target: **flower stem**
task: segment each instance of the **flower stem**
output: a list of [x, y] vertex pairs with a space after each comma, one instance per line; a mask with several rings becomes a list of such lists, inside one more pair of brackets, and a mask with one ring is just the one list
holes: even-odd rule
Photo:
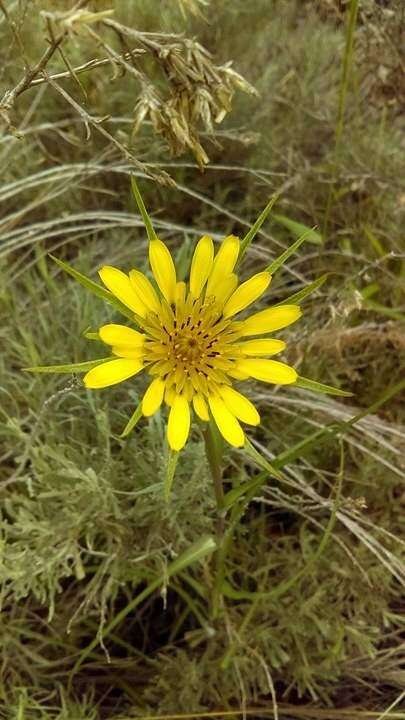
[[222, 601], [222, 595], [221, 590], [223, 575], [222, 550], [225, 537], [225, 525], [224, 494], [222, 478], [222, 440], [219, 435], [218, 431], [212, 419], [204, 430], [204, 437], [206, 454], [211, 472], [217, 508], [217, 520], [216, 524], [217, 542], [217, 551], [215, 555], [215, 575], [212, 596], [212, 619], [214, 620], [219, 614]]
[[221, 465], [222, 453], [221, 442], [215, 427], [211, 421], [204, 431], [204, 437], [206, 454], [211, 472], [219, 519], [221, 521], [221, 536], [223, 531], [223, 518], [224, 496]]

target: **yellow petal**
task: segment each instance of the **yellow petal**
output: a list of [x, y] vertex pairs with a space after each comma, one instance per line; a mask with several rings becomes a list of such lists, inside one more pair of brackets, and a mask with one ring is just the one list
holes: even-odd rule
[[143, 357], [144, 352], [142, 347], [137, 347], [120, 345], [118, 346], [112, 346], [112, 353], [118, 357], [127, 358], [134, 358], [138, 359]]
[[166, 387], [164, 398], [166, 403], [170, 407], [172, 406], [176, 395], [175, 389], [173, 387], [169, 388]]
[[190, 290], [195, 299], [199, 297], [211, 271], [214, 257], [214, 248], [212, 239], [208, 236], [203, 236], [198, 242], [193, 255], [190, 274]]
[[143, 397], [142, 404], [142, 411], [144, 416], [151, 416], [158, 410], [162, 403], [166, 386], [164, 381], [160, 378], [155, 378], [150, 384]]
[[252, 340], [241, 343], [237, 345], [243, 354], [251, 356], [258, 356], [262, 355], [269, 356], [282, 352], [286, 348], [286, 343], [281, 340], [275, 339], [264, 339], [260, 340]]
[[108, 324], [103, 326], [99, 330], [99, 336], [103, 342], [109, 345], [132, 347], [136, 348], [142, 346], [146, 336], [131, 328], [117, 324]]
[[158, 239], [150, 241], [149, 248], [149, 257], [151, 268], [159, 288], [169, 305], [175, 301], [176, 287], [176, 270], [170, 252], [164, 243]]
[[287, 364], [272, 360], [256, 359], [242, 359], [237, 361], [237, 368], [244, 372], [248, 373], [250, 377], [266, 382], [277, 384], [290, 384], [295, 382], [298, 376], [295, 370]]
[[240, 246], [240, 241], [236, 236], [230, 235], [223, 241], [219, 250], [214, 260], [211, 273], [208, 279], [207, 290], [207, 296], [214, 294], [215, 286], [222, 281], [224, 277], [229, 275], [232, 273], [238, 258]]
[[229, 411], [224, 402], [218, 395], [213, 395], [208, 398], [210, 408], [216, 424], [220, 432], [226, 441], [230, 444], [236, 447], [241, 447], [244, 445], [245, 439], [244, 433], [238, 421], [233, 414]]
[[234, 365], [229, 369], [227, 369], [226, 374], [231, 377], [238, 380], [246, 380], [249, 378], [249, 374], [242, 372]]
[[193, 399], [193, 406], [196, 413], [199, 418], [204, 421], [209, 421], [209, 415], [207, 405], [204, 398], [201, 394], [194, 394]]
[[146, 309], [133, 287], [128, 276], [120, 270], [111, 266], [104, 266], [99, 270], [99, 275], [103, 283], [115, 297], [141, 317], [145, 317], [146, 313]]
[[238, 278], [236, 274], [233, 273], [229, 275], [222, 278], [221, 282], [216, 285], [211, 292], [210, 297], [215, 297], [217, 303], [223, 305], [232, 294], [237, 286]]
[[231, 317], [247, 307], [262, 295], [269, 286], [271, 279], [271, 274], [265, 271], [255, 275], [238, 287], [227, 301], [223, 311], [224, 317]]
[[297, 305], [284, 305], [282, 306], [269, 308], [253, 315], [244, 320], [239, 329], [242, 335], [245, 336], [268, 333], [285, 327], [296, 321], [302, 314], [300, 307]]
[[189, 404], [184, 396], [176, 395], [171, 408], [169, 415], [167, 431], [168, 442], [171, 449], [179, 452], [184, 446], [188, 438], [190, 427], [190, 411]]
[[116, 359], [104, 363], [91, 369], [84, 377], [83, 381], [86, 387], [93, 389], [102, 388], [117, 384], [128, 379], [139, 372], [143, 368], [143, 364], [140, 360], [124, 358], [125, 359]]
[[245, 396], [228, 386], [224, 385], [219, 388], [220, 395], [224, 401], [226, 406], [231, 413], [240, 420], [250, 425], [258, 425], [260, 422], [260, 416], [255, 407]]
[[186, 283], [182, 281], [180, 281], [176, 283], [176, 297], [175, 301], [177, 305], [181, 305], [185, 302], [186, 290]]
[[148, 278], [142, 273], [136, 270], [131, 270], [129, 274], [130, 280], [135, 291], [147, 309], [157, 314], [160, 310], [160, 303], [156, 292]]

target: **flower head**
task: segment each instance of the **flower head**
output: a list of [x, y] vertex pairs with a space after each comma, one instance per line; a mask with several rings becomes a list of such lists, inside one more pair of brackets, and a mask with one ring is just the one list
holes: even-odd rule
[[107, 265], [100, 270], [101, 280], [110, 292], [133, 313], [135, 328], [114, 324], [105, 325], [99, 329], [99, 338], [111, 348], [113, 358], [90, 369], [84, 377], [86, 387], [95, 389], [111, 386], [126, 380], [144, 370], [151, 379], [142, 400], [142, 414], [152, 416], [165, 403], [169, 409], [167, 434], [170, 447], [175, 451], [181, 450], [187, 441], [193, 412], [203, 421], [214, 420], [221, 434], [232, 446], [244, 446], [245, 436], [241, 424], [258, 425], [260, 416], [250, 400], [233, 387], [235, 382], [253, 378], [267, 383], [290, 384], [297, 380], [297, 373], [292, 367], [270, 358], [286, 349], [283, 340], [265, 337], [270, 333], [288, 326], [301, 316], [299, 305], [282, 305], [266, 309], [246, 317], [240, 315], [266, 291], [272, 277], [268, 271], [260, 272], [238, 285], [238, 277], [235, 271], [240, 251], [240, 240], [231, 234], [223, 240], [215, 255], [213, 240], [205, 235], [197, 243], [192, 260], [188, 283], [177, 280], [174, 262], [166, 245], [155, 236], [149, 239], [149, 260], [154, 282], [137, 269], [126, 273]]

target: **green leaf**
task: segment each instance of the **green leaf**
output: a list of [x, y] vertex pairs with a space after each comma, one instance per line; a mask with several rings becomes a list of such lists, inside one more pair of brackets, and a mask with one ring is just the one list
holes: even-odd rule
[[360, 293], [363, 300], [367, 300], [369, 299], [380, 291], [380, 285], [376, 282], [374, 282], [369, 284], [360, 290]]
[[305, 233], [307, 233], [307, 238], [308, 242], [319, 245], [323, 244], [323, 239], [321, 233], [317, 231], [313, 228], [311, 228], [302, 223], [293, 220], [283, 215], [275, 214], [271, 217], [278, 223], [290, 230], [291, 234], [297, 237], [301, 236]]
[[246, 235], [243, 239], [241, 243], [240, 251], [238, 259], [239, 264], [251, 243], [266, 219], [275, 203], [279, 199], [279, 194], [276, 193], [269, 201], [255, 222]]
[[379, 240], [368, 226], [364, 226], [363, 229], [366, 236], [375, 251], [379, 257], [383, 257], [388, 254]]
[[164, 494], [166, 502], [168, 502], [170, 498], [170, 494], [173, 482], [179, 455], [179, 452], [170, 449], [166, 471], [166, 476], [164, 486]]
[[290, 296], [279, 303], [275, 306], [280, 306], [286, 304], [298, 304], [308, 297], [311, 294], [322, 286], [328, 277], [331, 273], [326, 273], [299, 291]]
[[64, 271], [76, 280], [84, 287], [92, 292], [97, 296], [111, 305], [122, 314], [126, 317], [134, 321], [134, 313], [116, 298], [109, 291], [98, 284], [63, 261], [50, 254], [51, 259]]
[[78, 363], [61, 365], [39, 366], [24, 368], [21, 369], [24, 371], [38, 373], [83, 373], [101, 364], [113, 359], [110, 355], [109, 357]]
[[307, 238], [307, 233], [304, 233], [285, 251], [269, 265], [266, 269], [270, 274], [274, 274], [287, 260], [291, 255], [293, 255], [300, 246]]
[[364, 308], [368, 310], [371, 310], [377, 313], [395, 320], [401, 321], [405, 321], [405, 314], [392, 308], [383, 305], [373, 300], [366, 299], [362, 304]]
[[282, 479], [282, 477], [278, 470], [266, 459], [261, 456], [261, 455], [251, 443], [247, 437], [246, 438], [244, 449], [245, 453], [254, 460], [257, 465], [268, 472], [272, 476], [276, 477], [278, 479]]
[[142, 403], [139, 404], [129, 420], [123, 431], [118, 437], [123, 438], [127, 437], [137, 424], [142, 416]]
[[237, 600], [245, 600], [265, 599], [269, 597], [270, 593], [268, 592], [256, 592], [240, 590], [236, 590], [230, 583], [228, 580], [224, 580], [222, 584], [221, 588], [223, 595], [232, 599]]
[[304, 389], [309, 390], [320, 393], [334, 395], [344, 397], [352, 397], [353, 393], [329, 386], [307, 378], [299, 377], [294, 385]]
[[137, 205], [141, 215], [150, 241], [158, 238], [154, 230], [152, 223], [145, 206], [139, 189], [134, 176], [132, 174], [131, 179], [131, 185], [133, 194]]
[[184, 553], [171, 563], [167, 569], [167, 575], [169, 578], [183, 570], [189, 566], [202, 559], [216, 550], [216, 542], [212, 536], [204, 536], [189, 547]]
[[253, 490], [257, 489], [263, 485], [263, 479], [260, 475], [247, 482], [242, 483], [238, 486], [230, 490], [226, 493], [224, 498], [223, 509], [227, 511], [239, 500], [248, 493]]

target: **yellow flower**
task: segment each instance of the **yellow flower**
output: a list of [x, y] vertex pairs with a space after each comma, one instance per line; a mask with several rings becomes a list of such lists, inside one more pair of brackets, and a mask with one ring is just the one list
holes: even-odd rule
[[203, 421], [208, 422], [211, 415], [223, 437], [234, 447], [244, 446], [245, 436], [240, 422], [256, 426], [261, 418], [251, 401], [233, 387], [234, 381], [252, 378], [273, 384], [291, 384], [297, 380], [297, 372], [287, 364], [268, 358], [285, 350], [285, 343], [278, 339], [263, 338], [253, 339], [288, 326], [301, 316], [299, 305], [285, 305], [266, 309], [241, 320], [237, 317], [266, 291], [272, 276], [266, 271], [260, 272], [238, 286], [238, 279], [235, 269], [240, 250], [240, 240], [232, 235], [225, 238], [215, 256], [212, 238], [203, 236], [195, 247], [188, 283], [177, 281], [175, 266], [167, 246], [155, 237], [149, 241], [149, 261], [157, 287], [140, 271], [132, 269], [128, 275], [113, 267], [105, 266], [100, 271], [101, 280], [110, 292], [133, 313], [137, 329], [115, 324], [104, 325], [99, 331], [99, 338], [111, 348], [113, 358], [94, 367], [83, 377], [86, 388], [102, 388], [125, 381], [143, 370], [149, 374], [151, 381], [142, 399], [142, 414], [150, 417], [165, 403], [169, 408], [167, 433], [169, 445], [174, 452], [182, 449], [189, 435], [192, 411]]

